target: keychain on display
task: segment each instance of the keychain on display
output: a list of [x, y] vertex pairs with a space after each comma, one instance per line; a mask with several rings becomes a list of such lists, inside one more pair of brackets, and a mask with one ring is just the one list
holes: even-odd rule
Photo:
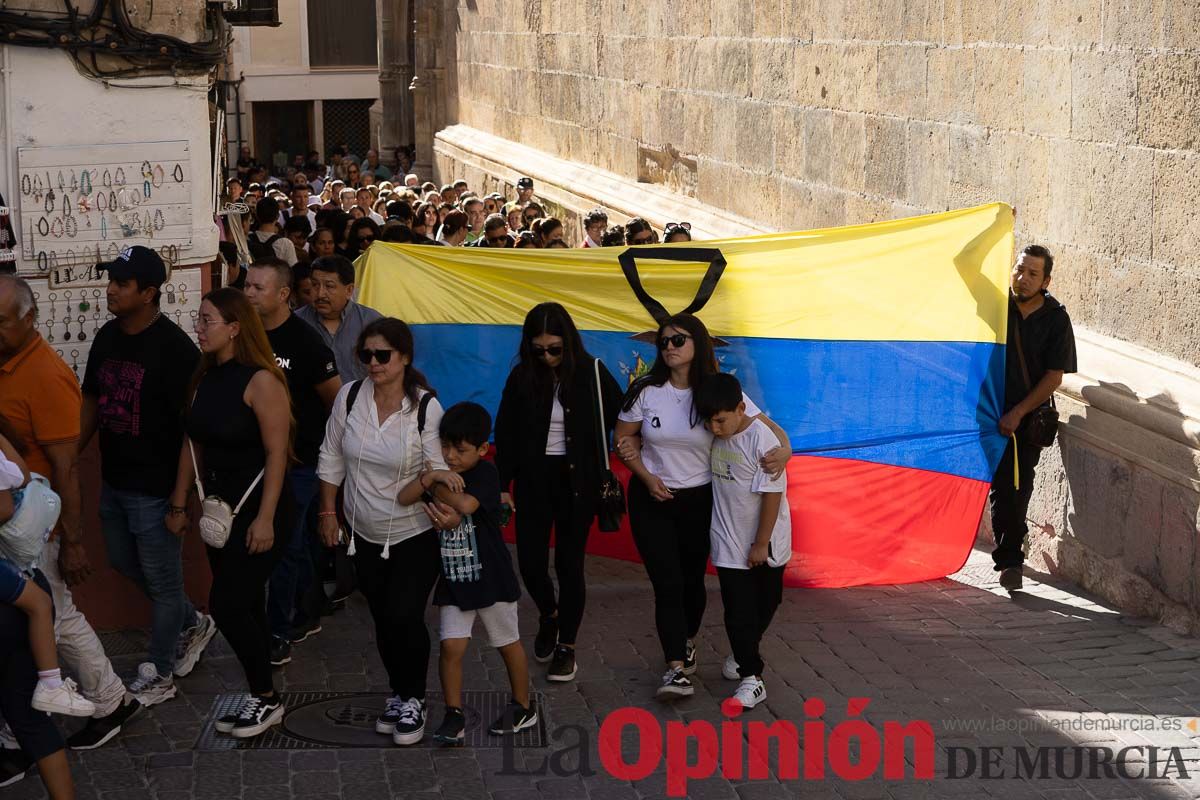
[[72, 349], [71, 354], [73, 362], [72, 364], [72, 368], [77, 378], [77, 381], [79, 381], [78, 366], [78, 361], [79, 351], [76, 349]]
[[176, 297], [174, 288], [174, 284], [166, 284], [167, 294], [167, 301], [169, 305], [174, 305], [176, 302]]
[[186, 284], [181, 283], [179, 286], [179, 302], [184, 305], [188, 304], [187, 303], [186, 292], [187, 288]]
[[69, 318], [71, 311], [71, 302], [72, 294], [71, 290], [67, 290], [64, 292], [65, 302], [65, 315]]
[[93, 312], [94, 327], [93, 332], [93, 337], [97, 335], [99, 330], [100, 324], [100, 312], [98, 308]]
[[81, 342], [86, 341], [87, 337], [86, 333], [84, 330], [84, 324], [86, 320], [86, 315], [81, 314], [76, 318], [79, 325], [79, 332], [77, 335], [77, 340]]

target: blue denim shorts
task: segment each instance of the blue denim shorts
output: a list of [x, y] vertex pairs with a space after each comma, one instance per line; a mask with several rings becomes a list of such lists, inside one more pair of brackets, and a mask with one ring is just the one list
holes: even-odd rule
[[26, 576], [8, 559], [0, 558], [0, 602], [12, 604], [17, 600], [24, 591], [27, 580]]

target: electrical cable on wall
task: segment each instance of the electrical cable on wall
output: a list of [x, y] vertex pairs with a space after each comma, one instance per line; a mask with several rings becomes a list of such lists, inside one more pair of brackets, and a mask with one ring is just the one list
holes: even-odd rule
[[[83, 16], [71, 0], [63, 0], [65, 10], [62, 15], [51, 16], [0, 10], [0, 43], [9, 45], [61, 49], [69, 53], [80, 71], [86, 76], [103, 81], [164, 75], [181, 76], [211, 73], [212, 69], [222, 62], [231, 37], [230, 29], [220, 12], [211, 7], [206, 11], [212, 36], [208, 40], [194, 43], [169, 35], [150, 32], [136, 26], [131, 20], [124, 0], [97, 0], [89, 13]], [[104, 57], [121, 59], [125, 64], [118, 66], [104, 66], [100, 61]]]

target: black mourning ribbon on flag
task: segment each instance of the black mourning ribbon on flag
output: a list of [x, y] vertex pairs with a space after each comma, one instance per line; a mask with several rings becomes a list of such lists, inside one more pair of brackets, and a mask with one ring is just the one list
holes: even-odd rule
[[652, 247], [638, 246], [636, 254], [633, 248], [628, 248], [617, 257], [625, 276], [635, 295], [658, 324], [672, 315], [659, 301], [648, 294], [642, 285], [636, 263], [637, 258], [653, 260], [698, 263], [708, 262], [708, 267], [693, 300], [681, 313], [695, 314], [703, 308], [711, 297], [727, 265], [726, 259], [718, 248], [680, 247]]

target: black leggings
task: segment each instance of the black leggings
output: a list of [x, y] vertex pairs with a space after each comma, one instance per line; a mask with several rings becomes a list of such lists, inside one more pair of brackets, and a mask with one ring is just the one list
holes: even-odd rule
[[255, 491], [235, 518], [230, 537], [223, 548], [206, 547], [213, 579], [209, 601], [210, 611], [219, 630], [229, 643], [245, 672], [250, 692], [257, 695], [267, 695], [274, 691], [270, 652], [271, 634], [266, 612], [266, 587], [271, 574], [283, 556], [294, 527], [295, 507], [289, 483], [284, 483], [273, 521], [274, 539], [271, 550], [252, 555], [246, 550], [246, 534], [258, 511], [261, 498], [261, 484]]
[[750, 569], [717, 568], [724, 608], [724, 622], [732, 653], [738, 664], [740, 677], [761, 676], [764, 667], [760, 652], [761, 640], [782, 600], [783, 577], [784, 567], [771, 567], [764, 564]]
[[[585, 550], [594, 512], [580, 508], [573, 495], [566, 456], [547, 456], [543, 464], [526, 472], [530, 477], [518, 477], [515, 488], [519, 511], [516, 515], [517, 552], [520, 571], [525, 586], [544, 619], [558, 613], [559, 642], [574, 646], [582, 619], [586, 600]], [[555, 570], [558, 580], [558, 598], [549, 573], [549, 544], [552, 527], [555, 539]]]
[[[31, 700], [38, 681], [37, 668], [33, 660], [29, 637], [29, 618], [23, 611], [10, 604], [0, 604], [0, 716], [9, 725], [23, 753], [29, 758], [36, 761], [51, 755], [63, 749], [63, 740], [50, 715], [32, 709]], [[49, 595], [51, 590], [43, 575], [37, 571], [34, 582]]]
[[377, 646], [393, 693], [404, 699], [413, 698], [424, 700], [431, 642], [424, 617], [431, 592], [442, 569], [437, 532], [431, 529], [389, 546], [389, 559], [381, 558], [383, 546], [370, 543], [358, 536], [355, 541], [354, 565], [357, 572], [359, 589], [367, 600], [375, 626]]
[[712, 511], [712, 485], [676, 490], [671, 501], [654, 500], [640, 479], [633, 477], [629, 484], [628, 499], [630, 523], [635, 543], [654, 590], [656, 626], [666, 661], [681, 661], [685, 658], [686, 640], [698, 634], [706, 604], [707, 596], [704, 580], [710, 549], [710, 531]]

